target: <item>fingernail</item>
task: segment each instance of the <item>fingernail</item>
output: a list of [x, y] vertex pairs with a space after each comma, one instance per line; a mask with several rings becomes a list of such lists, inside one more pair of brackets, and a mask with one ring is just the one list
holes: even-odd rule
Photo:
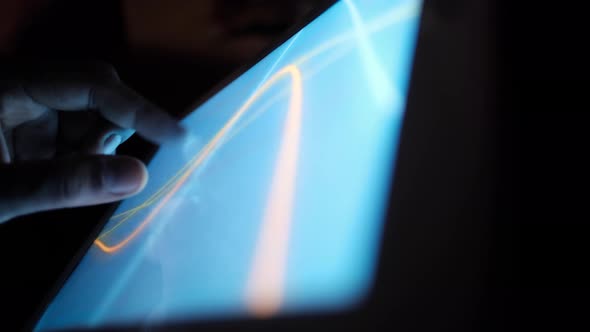
[[106, 190], [115, 195], [127, 195], [135, 193], [144, 188], [147, 179], [147, 172], [144, 166], [139, 161], [129, 158], [111, 158], [105, 160], [103, 178]]
[[112, 134], [105, 139], [103, 146], [103, 153], [106, 154], [114, 154], [119, 145], [122, 143], [122, 137], [118, 134]]

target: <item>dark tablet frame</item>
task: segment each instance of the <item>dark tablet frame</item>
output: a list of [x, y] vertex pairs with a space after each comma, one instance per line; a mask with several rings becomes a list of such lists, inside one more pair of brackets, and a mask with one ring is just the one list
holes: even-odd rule
[[[448, 308], [436, 307], [446, 302], [440, 299], [458, 292], [460, 297], [479, 289], [480, 282], [472, 280], [463, 287], [453, 282], [458, 276], [450, 272], [457, 261], [445, 255], [441, 258], [435, 254], [446, 245], [455, 248], [448, 240], [473, 236], [481, 241], [480, 249], [462, 254], [475, 259], [468, 261], [477, 267], [476, 257], [484, 254], [489, 242], [485, 227], [469, 228], [468, 223], [487, 220], [486, 214], [491, 213], [490, 198], [494, 190], [487, 177], [491, 171], [489, 160], [494, 119], [488, 114], [495, 81], [492, 50], [493, 1], [452, 1], [445, 3], [435, 0], [423, 0], [423, 5], [406, 109], [391, 191], [388, 211], [381, 243], [375, 284], [366, 300], [356, 308], [345, 312], [285, 315], [263, 320], [253, 319], [233, 319], [209, 322], [186, 322], [163, 325], [149, 325], [149, 331], [181, 331], [192, 329], [211, 331], [237, 330], [242, 331], [299, 331], [307, 329], [321, 329], [388, 330], [392, 328], [440, 327], [459, 316], [451, 314], [451, 318], [433, 320], [430, 325], [419, 317], [419, 311], [429, 308], [448, 312]], [[117, 207], [113, 206], [68, 267], [28, 326], [32, 330], [49, 304], [93, 242]], [[334, 1], [330, 5], [317, 10], [256, 59], [226, 79], [186, 112], [192, 111], [247, 70], [338, 1]], [[99, 331], [127, 331], [144, 330], [145, 326], [106, 328]], [[470, 216], [462, 216], [465, 206], [469, 206]], [[440, 282], [441, 278], [453, 285], [450, 289]], [[458, 311], [469, 311], [465, 301]], [[451, 270], [439, 268], [446, 263], [451, 265]], [[481, 190], [476, 192], [468, 190], [475, 185]], [[443, 274], [434, 277], [430, 272]], [[464, 230], [455, 229], [459, 224]]]

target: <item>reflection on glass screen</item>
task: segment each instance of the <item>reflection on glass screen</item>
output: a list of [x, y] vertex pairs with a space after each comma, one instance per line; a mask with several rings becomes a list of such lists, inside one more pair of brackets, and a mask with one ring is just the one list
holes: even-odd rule
[[421, 5], [421, 0], [342, 0], [183, 120], [193, 135], [180, 145], [162, 147], [149, 166], [150, 182], [141, 194], [123, 202], [48, 308], [37, 326], [38, 330], [129, 324], [137, 325], [186, 320], [206, 320], [240, 317], [266, 317], [283, 313], [344, 310], [363, 300], [372, 283], [394, 159], [401, 125]]

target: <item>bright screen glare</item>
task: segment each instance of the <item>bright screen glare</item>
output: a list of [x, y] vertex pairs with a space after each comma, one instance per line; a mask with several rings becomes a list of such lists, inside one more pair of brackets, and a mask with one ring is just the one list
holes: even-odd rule
[[149, 165], [150, 181], [142, 193], [123, 202], [45, 311], [35, 330], [45, 330], [126, 325], [142, 326], [169, 322], [268, 317], [285, 313], [338, 311], [351, 308], [366, 296], [372, 285], [405, 103], [421, 8], [421, 0], [346, 0], [337, 3], [184, 119], [183, 123], [192, 133], [183, 144], [163, 146]]

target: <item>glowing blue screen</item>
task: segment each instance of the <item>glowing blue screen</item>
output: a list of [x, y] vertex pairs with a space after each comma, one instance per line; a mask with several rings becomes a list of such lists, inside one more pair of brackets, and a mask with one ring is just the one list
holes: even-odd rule
[[44, 313], [36, 330], [127, 325], [139, 326], [171, 322], [272, 316], [288, 313], [336, 311], [351, 308], [364, 298], [372, 285], [391, 178], [404, 110], [421, 6], [421, 0], [348, 0], [339, 2], [198, 108], [183, 121], [192, 134], [183, 144], [163, 146], [149, 165], [150, 181], [143, 192], [123, 202]]

